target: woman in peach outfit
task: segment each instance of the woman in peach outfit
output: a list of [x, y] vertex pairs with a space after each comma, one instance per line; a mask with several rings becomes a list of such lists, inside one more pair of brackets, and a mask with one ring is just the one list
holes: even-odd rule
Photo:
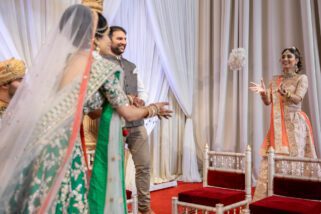
[[[277, 155], [288, 155], [292, 157], [301, 157], [316, 158], [316, 153], [313, 140], [313, 136], [311, 124], [306, 114], [301, 110], [302, 102], [308, 88], [308, 77], [304, 74], [299, 74], [301, 70], [302, 66], [301, 58], [299, 50], [294, 47], [287, 48], [282, 51], [281, 60], [283, 70], [283, 74], [274, 76], [269, 88], [265, 88], [264, 82], [262, 80], [260, 84], [252, 83], [251, 90], [260, 94], [265, 105], [271, 105], [271, 118], [269, 131], [264, 140], [261, 150], [261, 155], [266, 155], [269, 147], [272, 146]], [[253, 200], [259, 200], [267, 196], [267, 159], [263, 158], [260, 168], [260, 171]]]

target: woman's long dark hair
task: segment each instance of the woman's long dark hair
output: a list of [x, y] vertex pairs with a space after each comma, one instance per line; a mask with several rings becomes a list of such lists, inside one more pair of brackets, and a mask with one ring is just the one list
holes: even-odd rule
[[[60, 32], [64, 34], [68, 34], [69, 35], [65, 35], [70, 39], [72, 39], [72, 44], [77, 47], [82, 44], [82, 48], [89, 48], [90, 46], [90, 42], [91, 38], [89, 33], [88, 32], [89, 29], [92, 33], [92, 26], [93, 20], [91, 12], [91, 10], [85, 6], [78, 4], [77, 4], [70, 7], [66, 10], [65, 11], [62, 16], [59, 23], [59, 28]], [[65, 28], [67, 24], [72, 27], [71, 32], [67, 32]], [[88, 38], [84, 38], [84, 35], [88, 35]]]
[[109, 28], [108, 23], [106, 19], [102, 14], [98, 12], [98, 18], [97, 27], [95, 35], [95, 38], [99, 39], [103, 37], [103, 35], [108, 29]]

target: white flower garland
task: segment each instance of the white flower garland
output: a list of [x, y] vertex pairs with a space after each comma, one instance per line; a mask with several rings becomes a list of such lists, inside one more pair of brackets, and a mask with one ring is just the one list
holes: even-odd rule
[[247, 57], [247, 53], [245, 49], [243, 48], [235, 48], [237, 49], [233, 49], [229, 56], [228, 63], [230, 69], [234, 71], [236, 70], [240, 70], [246, 65]]

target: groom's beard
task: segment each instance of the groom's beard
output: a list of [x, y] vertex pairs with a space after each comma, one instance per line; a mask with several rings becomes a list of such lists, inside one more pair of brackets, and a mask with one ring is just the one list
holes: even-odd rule
[[120, 45], [116, 46], [111, 46], [111, 50], [113, 54], [114, 53], [115, 55], [119, 55], [118, 56], [123, 54], [125, 50], [126, 46], [127, 45]]

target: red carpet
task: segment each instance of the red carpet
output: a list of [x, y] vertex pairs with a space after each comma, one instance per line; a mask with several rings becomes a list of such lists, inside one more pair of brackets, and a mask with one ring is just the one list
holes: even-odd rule
[[155, 213], [156, 214], [170, 214], [171, 212], [171, 200], [173, 196], [177, 196], [179, 192], [195, 189], [202, 187], [202, 183], [190, 183], [178, 182], [178, 186], [166, 189], [151, 192], [151, 204], [152, 208]]

